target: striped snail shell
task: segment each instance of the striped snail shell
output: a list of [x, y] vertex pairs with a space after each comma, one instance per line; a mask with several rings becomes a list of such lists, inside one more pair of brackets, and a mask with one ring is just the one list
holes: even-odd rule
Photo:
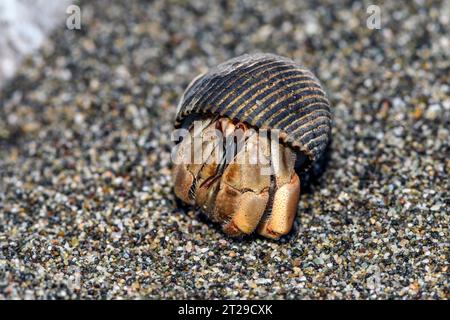
[[184, 93], [178, 106], [175, 123], [175, 127], [180, 127], [186, 120], [205, 115], [221, 115], [237, 121], [246, 123], [255, 128], [269, 130], [278, 129], [283, 142], [308, 157], [303, 167], [307, 167], [323, 153], [331, 136], [331, 115], [329, 102], [319, 81], [311, 72], [293, 61], [287, 58], [272, 54], [244, 54], [223, 63], [194, 79]]

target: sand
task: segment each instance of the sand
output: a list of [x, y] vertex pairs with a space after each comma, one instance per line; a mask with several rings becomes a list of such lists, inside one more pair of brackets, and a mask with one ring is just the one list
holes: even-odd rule
[[[408, 299], [449, 299], [449, 214], [450, 40], [449, 1], [388, 2], [381, 5], [381, 29], [369, 29], [366, 23], [368, 2], [319, 1], [303, 4], [299, 1], [166, 1], [156, 0], [151, 3], [110, 1], [82, 2], [82, 30], [67, 30], [63, 22], [41, 50], [28, 59], [0, 94], [0, 298], [127, 299], [167, 298]], [[195, 75], [229, 58], [248, 52], [270, 52], [291, 57], [313, 71], [325, 86], [333, 109], [333, 141], [322, 166], [302, 177], [303, 189], [293, 232], [278, 242], [254, 236], [238, 240], [227, 238], [216, 224], [210, 223], [198, 210], [176, 206], [170, 175], [171, 134], [176, 105], [185, 87]]]

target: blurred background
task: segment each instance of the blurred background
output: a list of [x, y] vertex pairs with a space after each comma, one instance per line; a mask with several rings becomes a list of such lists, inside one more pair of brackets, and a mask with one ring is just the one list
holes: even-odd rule
[[[243, 0], [203, 1], [163, 0], [147, 1], [8, 1], [0, 2], [0, 208], [0, 298], [209, 298], [448, 299], [449, 196], [450, 58], [450, 1], [255, 1]], [[270, 52], [292, 58], [314, 72], [324, 85], [334, 113], [333, 141], [326, 170], [321, 176], [306, 177], [293, 232], [277, 243], [254, 236], [239, 241], [228, 238], [196, 210], [176, 207], [170, 175], [171, 131], [177, 103], [185, 87], [195, 75], [231, 57], [250, 52]]]

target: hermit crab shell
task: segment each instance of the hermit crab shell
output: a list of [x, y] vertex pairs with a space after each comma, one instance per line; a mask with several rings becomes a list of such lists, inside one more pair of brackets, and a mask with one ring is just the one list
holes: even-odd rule
[[191, 120], [199, 116], [208, 115], [221, 115], [237, 121], [246, 123], [258, 129], [279, 130], [280, 138], [294, 149], [306, 155], [309, 160], [305, 166], [320, 157], [329, 142], [331, 131], [331, 119], [330, 106], [325, 93], [319, 81], [312, 73], [290, 59], [272, 54], [246, 54], [224, 62], [208, 72], [200, 75], [192, 81], [184, 93], [178, 106], [175, 127], [180, 127], [184, 121]]

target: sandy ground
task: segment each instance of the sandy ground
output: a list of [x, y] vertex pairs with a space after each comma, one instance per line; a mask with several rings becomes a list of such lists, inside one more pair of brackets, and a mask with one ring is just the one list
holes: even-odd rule
[[[0, 298], [346, 298], [449, 299], [449, 224], [450, 28], [449, 1], [391, 1], [380, 4], [381, 30], [366, 28], [368, 3], [345, 1], [216, 1], [155, 1], [150, 3], [101, 1], [81, 3], [82, 30], [67, 30], [63, 24], [41, 50], [27, 61], [13, 80], [0, 92]], [[293, 233], [276, 243], [256, 236], [238, 240], [230, 239], [196, 210], [176, 207], [170, 176], [170, 160], [172, 123], [178, 98], [192, 78], [209, 67], [245, 52], [272, 52], [295, 59], [316, 73], [328, 92], [334, 115], [333, 142], [327, 156], [325, 171], [316, 169], [303, 178], [303, 190]]]
[[62, 25], [58, 22], [64, 21], [66, 17], [65, 12], [70, 3], [69, 0], [50, 1], [48, 0], [36, 0], [32, 1], [22, 0], [4, 0], [0, 2], [0, 25], [1, 29], [0, 40], [0, 89], [6, 81], [12, 77], [20, 66], [23, 58], [35, 52], [43, 43], [49, 34], [56, 25]]

